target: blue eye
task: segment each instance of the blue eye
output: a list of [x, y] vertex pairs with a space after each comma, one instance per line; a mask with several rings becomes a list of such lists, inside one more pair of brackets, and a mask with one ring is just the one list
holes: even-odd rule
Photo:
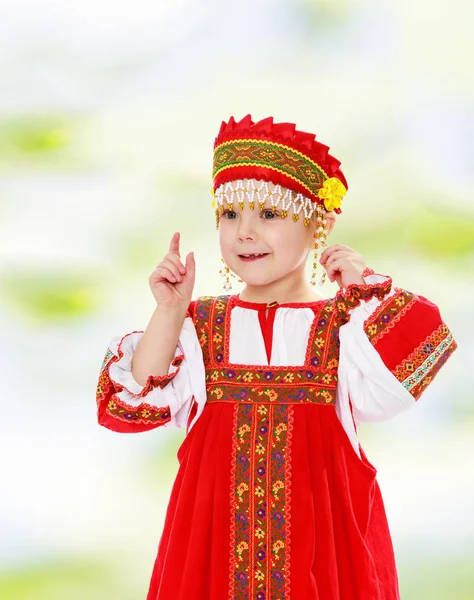
[[[225, 212], [224, 210], [223, 216], [227, 217], [225, 218], [231, 218], [227, 215], [233, 215], [237, 216], [237, 215], [234, 211], [226, 210]], [[231, 220], [233, 219], [232, 217]]]
[[269, 214], [272, 215], [268, 218], [265, 218], [265, 220], [270, 220], [274, 219], [277, 215], [270, 209], [268, 210], [264, 210], [262, 214]]

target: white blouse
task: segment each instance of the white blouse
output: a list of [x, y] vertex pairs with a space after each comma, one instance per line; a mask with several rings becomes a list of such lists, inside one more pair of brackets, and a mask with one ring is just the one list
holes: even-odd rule
[[[374, 297], [349, 311], [350, 319], [339, 328], [340, 350], [336, 396], [336, 412], [356, 452], [360, 456], [355, 423], [380, 421], [388, 419], [415, 404], [415, 399], [386, 366], [364, 332], [364, 322], [374, 311], [381, 301]], [[109, 374], [112, 380], [126, 388], [117, 394], [120, 400], [132, 406], [138, 406], [142, 401], [157, 407], [170, 406], [171, 419], [165, 426], [185, 427], [195, 397], [198, 406], [196, 414], [190, 424], [188, 434], [201, 414], [206, 403], [205, 371], [202, 352], [193, 321], [188, 316], [184, 321], [175, 355], [185, 354], [178, 374], [164, 389], [154, 388], [143, 397], [134, 397], [144, 388], [134, 380], [131, 370], [131, 362], [134, 350], [144, 332], [135, 332], [123, 337], [114, 337], [109, 348], [116, 355], [120, 341], [123, 358], [111, 364]], [[315, 314], [311, 308], [277, 307], [275, 315], [270, 366], [303, 366], [310, 330]], [[258, 310], [234, 305], [231, 314], [229, 353], [230, 363], [261, 366], [268, 365], [264, 342], [258, 318]], [[373, 274], [363, 278], [367, 284], [381, 283], [387, 278]], [[171, 365], [168, 374], [174, 373], [178, 367]], [[393, 287], [386, 297], [395, 293]]]

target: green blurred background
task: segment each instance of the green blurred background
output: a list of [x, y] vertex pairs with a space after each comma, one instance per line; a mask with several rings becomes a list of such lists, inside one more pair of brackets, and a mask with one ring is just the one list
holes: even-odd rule
[[[295, 121], [300, 129], [316, 132], [341, 161], [350, 189], [330, 242], [348, 244], [364, 254], [370, 267], [392, 276], [396, 285], [430, 298], [439, 306], [460, 347], [413, 410], [388, 422], [360, 429], [361, 443], [378, 470], [399, 566], [402, 600], [474, 600], [474, 503], [473, 318], [474, 216], [473, 181], [474, 85], [472, 24], [474, 8], [468, 0], [434, 3], [428, 0], [278, 0], [202, 1], [4, 0], [0, 5], [0, 303], [2, 384], [0, 530], [0, 597], [9, 600], [139, 600], [145, 597], [171, 487], [177, 470], [176, 453], [185, 431], [164, 429], [134, 436], [115, 434], [96, 425], [95, 388], [102, 359], [111, 336], [145, 328], [154, 306], [147, 279], [166, 250], [173, 231], [182, 231], [182, 252], [195, 251], [197, 263], [196, 295], [220, 294], [220, 258], [210, 197], [212, 145], [222, 120], [251, 113], [256, 120], [272, 114], [276, 121]], [[328, 282], [322, 292], [332, 297], [336, 285]]]

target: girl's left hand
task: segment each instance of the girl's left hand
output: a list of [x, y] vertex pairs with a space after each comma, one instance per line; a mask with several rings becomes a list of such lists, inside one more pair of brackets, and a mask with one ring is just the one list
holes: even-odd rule
[[326, 248], [322, 254], [319, 262], [325, 267], [328, 278], [331, 282], [336, 281], [340, 288], [354, 283], [362, 285], [366, 285], [362, 275], [367, 266], [364, 257], [348, 246], [336, 244]]

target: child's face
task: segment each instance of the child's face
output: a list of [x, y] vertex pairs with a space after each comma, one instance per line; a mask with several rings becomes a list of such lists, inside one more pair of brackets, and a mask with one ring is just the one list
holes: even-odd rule
[[[271, 209], [271, 200], [267, 198], [262, 212], [257, 201], [253, 210], [249, 208], [247, 199], [244, 203], [244, 210], [240, 210], [238, 203], [234, 202], [232, 211], [225, 205], [219, 220], [220, 244], [222, 256], [230, 269], [249, 285], [265, 285], [289, 276], [299, 269], [303, 272], [308, 252], [314, 245], [314, 226], [316, 217], [314, 213], [310, 225], [304, 226], [302, 211], [297, 222], [293, 222], [293, 210], [291, 206], [285, 219], [281, 217], [281, 207], [275, 209], [275, 215]], [[245, 260], [242, 255], [255, 253], [267, 255], [255, 260]], [[272, 190], [274, 184], [268, 184]]]

